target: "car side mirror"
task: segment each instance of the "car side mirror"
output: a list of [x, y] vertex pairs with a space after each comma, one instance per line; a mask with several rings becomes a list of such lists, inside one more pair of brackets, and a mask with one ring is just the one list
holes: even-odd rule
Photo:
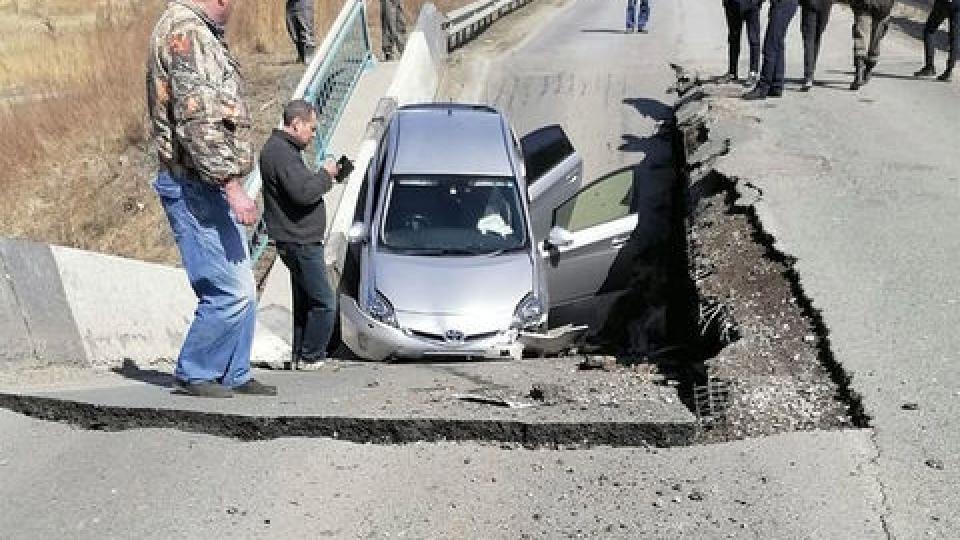
[[361, 222], [354, 222], [348, 230], [347, 235], [347, 240], [350, 244], [367, 242], [368, 237], [368, 233], [366, 225]]
[[548, 247], [565, 247], [573, 244], [574, 240], [573, 233], [561, 227], [556, 226], [551, 228], [548, 234], [546, 241]]

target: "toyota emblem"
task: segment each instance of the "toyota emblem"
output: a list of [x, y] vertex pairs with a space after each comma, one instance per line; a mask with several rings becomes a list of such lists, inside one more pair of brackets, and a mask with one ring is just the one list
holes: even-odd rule
[[462, 331], [456, 330], [449, 330], [444, 333], [444, 338], [446, 342], [453, 344], [462, 344], [465, 340], [465, 335]]

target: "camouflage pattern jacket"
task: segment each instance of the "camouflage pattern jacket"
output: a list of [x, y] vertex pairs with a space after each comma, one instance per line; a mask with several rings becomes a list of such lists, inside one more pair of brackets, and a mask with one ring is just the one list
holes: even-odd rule
[[201, 181], [223, 186], [230, 178], [246, 176], [253, 167], [250, 114], [245, 99], [245, 86], [238, 64], [224, 42], [223, 31], [197, 6], [186, 0], [172, 0], [158, 21], [150, 38], [146, 86], [153, 141], [156, 145], [161, 164], [171, 168], [181, 167], [194, 171]]

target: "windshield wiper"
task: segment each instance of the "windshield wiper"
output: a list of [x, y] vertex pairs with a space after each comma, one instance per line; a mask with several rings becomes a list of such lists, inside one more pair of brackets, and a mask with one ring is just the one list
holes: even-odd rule
[[464, 256], [497, 256], [505, 253], [518, 251], [526, 249], [522, 246], [502, 249], [488, 250], [461, 248], [395, 248], [406, 254], [430, 256], [455, 256], [459, 255]]
[[469, 255], [474, 255], [479, 254], [475, 251], [461, 248], [405, 248], [402, 250], [410, 254], [421, 255]]

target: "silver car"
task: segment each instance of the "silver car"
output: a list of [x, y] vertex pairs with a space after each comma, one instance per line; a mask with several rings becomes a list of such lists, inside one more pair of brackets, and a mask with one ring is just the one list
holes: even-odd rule
[[[398, 108], [386, 124], [356, 199], [354, 222], [347, 235], [348, 246], [340, 267], [333, 271], [339, 275], [341, 340], [359, 357], [372, 360], [442, 356], [486, 358], [519, 358], [525, 350], [556, 352], [597, 323], [582, 315], [590, 312], [606, 279], [605, 275], [622, 245], [620, 229], [628, 236], [637, 222], [616, 224], [594, 221], [609, 197], [597, 197], [582, 189], [582, 163], [560, 126], [548, 126], [518, 140], [503, 116], [492, 107], [454, 104], [425, 104]], [[573, 324], [553, 325], [551, 312]]]

